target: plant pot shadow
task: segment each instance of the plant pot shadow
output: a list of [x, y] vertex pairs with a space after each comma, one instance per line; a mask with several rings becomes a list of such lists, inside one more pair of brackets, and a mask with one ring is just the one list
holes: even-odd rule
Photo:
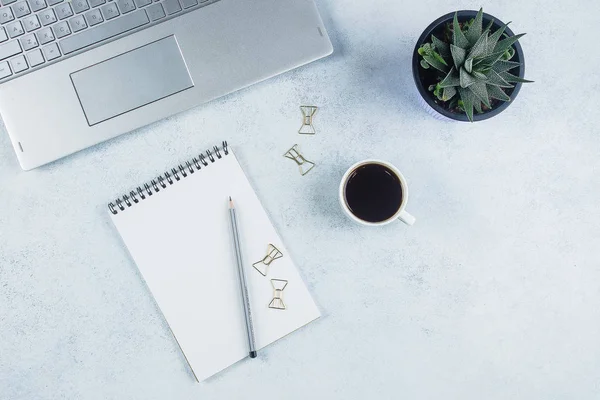
[[364, 61], [360, 64], [361, 68], [360, 77], [357, 81], [357, 85], [369, 85], [363, 90], [371, 92], [371, 96], [379, 107], [401, 110], [405, 113], [411, 114], [422, 111], [418, 101], [418, 95], [412, 75], [412, 49], [415, 44], [405, 39], [400, 47], [396, 41], [377, 48], [361, 56]]

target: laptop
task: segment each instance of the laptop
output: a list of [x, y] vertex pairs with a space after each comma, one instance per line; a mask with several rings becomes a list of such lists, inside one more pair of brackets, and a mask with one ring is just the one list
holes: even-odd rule
[[0, 113], [22, 169], [30, 170], [96, 144], [331, 54], [332, 46], [313, 0], [0, 0]]

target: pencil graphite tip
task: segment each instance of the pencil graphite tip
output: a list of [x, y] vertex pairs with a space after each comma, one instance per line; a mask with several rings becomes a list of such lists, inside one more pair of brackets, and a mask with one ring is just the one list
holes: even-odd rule
[[232, 208], [233, 208], [233, 201], [230, 195], [229, 198], [229, 207]]

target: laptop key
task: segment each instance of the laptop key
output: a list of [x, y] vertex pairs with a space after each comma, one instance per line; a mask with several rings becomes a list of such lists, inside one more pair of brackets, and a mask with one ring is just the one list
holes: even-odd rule
[[13, 3], [17, 1], [18, 0], [2, 0], [2, 5], [5, 6]]
[[22, 20], [25, 27], [26, 31], [29, 32], [39, 29], [41, 25], [36, 15], [32, 15], [27, 17]]
[[31, 13], [30, 7], [26, 1], [22, 1], [12, 6], [13, 10], [14, 13], [17, 18], [20, 18]]
[[10, 7], [6, 7], [2, 9], [0, 9], [0, 24], [4, 24], [13, 20], [14, 20], [14, 15], [11, 8]]
[[97, 7], [101, 5], [106, 3], [106, 0], [90, 0], [89, 2], [92, 8], [93, 7]]
[[1, 62], [0, 65], [0, 79], [2, 79], [12, 75], [12, 73], [8, 64], [8, 62]]
[[134, 10], [135, 10], [135, 4], [134, 6], [133, 0], [116, 0], [116, 2], [121, 13], [124, 14], [128, 13]]
[[29, 64], [32, 68], [36, 66], [44, 63], [45, 61], [42, 54], [41, 50], [37, 49], [36, 49], [28, 53], [27, 54], [27, 59], [29, 63]]
[[139, 8], [144, 7], [148, 5], [152, 4], [152, 0], [134, 0], [135, 5]]
[[13, 38], [23, 35], [25, 32], [20, 21], [16, 21], [6, 26], [7, 30], [10, 37]]
[[90, 9], [89, 5], [86, 0], [74, 0], [71, 2], [74, 12], [77, 14], [81, 13]]
[[35, 12], [39, 11], [47, 7], [45, 0], [30, 0], [30, 3], [32, 11]]
[[39, 13], [38, 15], [41, 21], [42, 25], [46, 26], [55, 23], [57, 20], [56, 16], [53, 10], [52, 9], [48, 9]]
[[87, 24], [83, 15], [79, 15], [69, 20], [70, 25], [73, 33], [78, 32], [86, 28], [87, 28]]
[[104, 20], [99, 9], [94, 9], [89, 11], [84, 15], [89, 26], [93, 26], [98, 24], [104, 21]]
[[4, 28], [0, 27], [0, 42], [4, 42], [4, 41], [8, 40], [8, 36], [5, 31]]
[[161, 3], [163, 3], [165, 10], [166, 11], [168, 15], [174, 14], [181, 11], [182, 10], [181, 5], [180, 5], [178, 0], [165, 0]]
[[47, 0], [48, 7], [49, 6], [53, 6], [60, 3], [64, 1], [65, 0]]
[[11, 66], [14, 73], [18, 73], [23, 71], [29, 68], [26, 61], [24, 55], [20, 55], [9, 61], [11, 65]]
[[73, 15], [73, 12], [69, 3], [67, 2], [68, 3], [61, 4], [55, 7], [54, 9], [59, 19], [62, 20], [67, 18]]
[[16, 41], [11, 41], [0, 45], [0, 60], [10, 57], [17, 54], [21, 53], [21, 48], [18, 42]]
[[47, 61], [50, 61], [57, 58], [61, 55], [58, 47], [56, 43], [51, 43], [43, 48], [43, 53]]
[[55, 40], [54, 34], [50, 27], [47, 27], [37, 32], [37, 36], [39, 43], [43, 45]]
[[77, 35], [70, 36], [62, 40], [60, 44], [63, 54], [68, 54], [94, 44], [128, 31], [144, 25], [150, 22], [145, 10], [139, 10], [125, 15], [115, 20], [110, 21], [87, 30]]
[[56, 38], [59, 39], [69, 35], [71, 32], [70, 26], [68, 25], [67, 21], [63, 21], [54, 25], [53, 28]]
[[120, 14], [116, 5], [113, 1], [101, 7], [101, 11], [103, 15], [106, 20], [109, 20], [116, 17], [120, 15]]
[[181, 0], [184, 10], [185, 9], [195, 6], [199, 3], [198, 2], [197, 0]]
[[35, 35], [36, 34], [30, 34], [25, 36], [20, 39], [21, 45], [22, 46], [24, 50], [29, 50], [38, 47], [38, 41]]
[[152, 5], [146, 9], [151, 20], [154, 21], [164, 18], [166, 15], [162, 6], [160, 3], [157, 3]]

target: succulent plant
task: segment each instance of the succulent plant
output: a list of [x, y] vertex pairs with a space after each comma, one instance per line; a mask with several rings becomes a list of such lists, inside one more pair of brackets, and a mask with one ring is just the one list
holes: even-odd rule
[[448, 33], [447, 37], [451, 39], [446, 42], [432, 35], [432, 42], [423, 44], [418, 51], [422, 58], [420, 63], [423, 69], [433, 68], [441, 72], [439, 80], [435, 85], [428, 87], [439, 100], [456, 102], [456, 106], [464, 111], [472, 123], [475, 109], [480, 114], [484, 109], [491, 109], [493, 100], [510, 101], [510, 97], [506, 94], [505, 89], [513, 88], [516, 82], [531, 82], [513, 74], [509, 71], [520, 66], [518, 62], [510, 61], [515, 52], [513, 46], [524, 34], [508, 36], [504, 33], [508, 23], [492, 33], [493, 20], [483, 29], [483, 9], [480, 9], [475, 18], [461, 25], [458, 20], [458, 13], [455, 13], [452, 25]]

